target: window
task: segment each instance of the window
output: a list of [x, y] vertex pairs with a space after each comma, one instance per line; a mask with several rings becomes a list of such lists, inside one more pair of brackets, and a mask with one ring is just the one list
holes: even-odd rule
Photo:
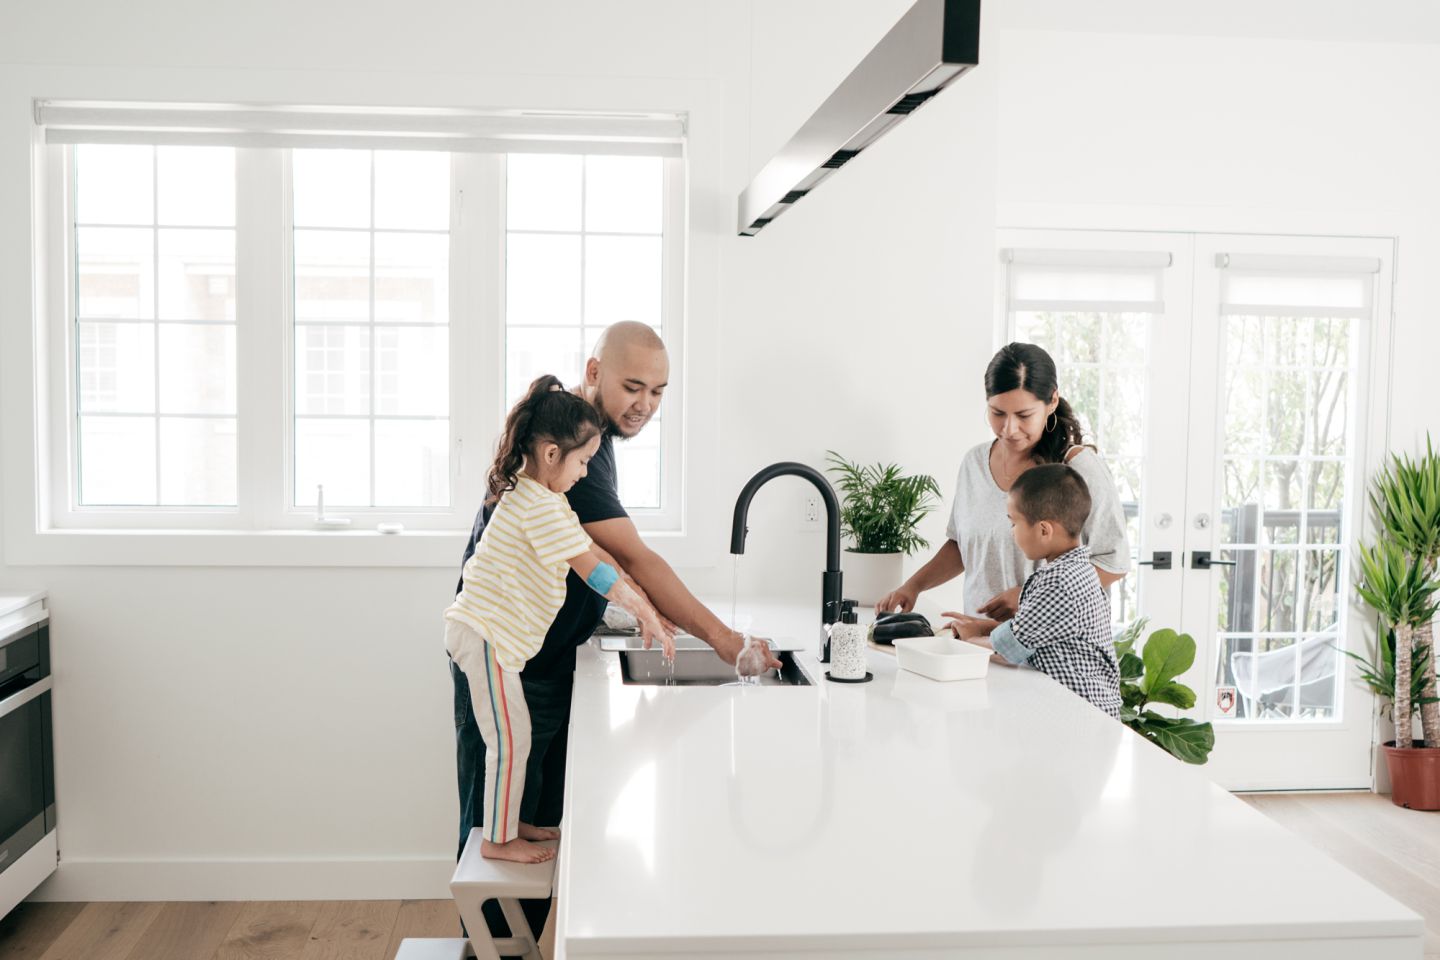
[[[1388, 238], [1016, 230], [1001, 232], [1008, 244], [1011, 331], [1034, 338], [1056, 355], [1062, 392], [1089, 421], [1125, 500], [1139, 494], [1129, 531], [1141, 560], [1125, 578], [1133, 605], [1117, 619], [1149, 618], [1149, 629], [1170, 628], [1189, 634], [1196, 644], [1195, 662], [1180, 680], [1196, 692], [1195, 704], [1181, 712], [1215, 722], [1216, 746], [1208, 770], [1226, 788], [1332, 789], [1368, 785], [1373, 703], [1343, 652], [1363, 650], [1374, 617], [1352, 602], [1353, 544], [1367, 537], [1366, 480], [1386, 458], [1384, 387], [1388, 373], [1389, 297], [1396, 244]], [[1139, 448], [1136, 482], [1128, 477], [1131, 450]]]
[[[1164, 315], [1163, 275], [1171, 255], [1157, 252], [1015, 250], [1007, 253], [1008, 320], [1014, 339], [1039, 345], [1051, 354], [1061, 375], [1061, 393], [1083, 423], [1086, 442], [1093, 443], [1110, 470], [1125, 511], [1131, 570], [1139, 559], [1148, 406], [1147, 401], [1152, 330]], [[1139, 607], [1139, 578], [1127, 575], [1112, 592], [1112, 616], [1116, 623], [1129, 623]]]
[[[308, 114], [305, 126], [346, 131], [340, 139], [282, 129], [289, 114], [250, 110], [209, 123], [175, 112], [120, 109], [112, 122], [77, 107], [75, 128], [64, 123], [67, 108], [42, 105], [49, 127], [52, 218], [58, 296], [55, 379], [66, 386], [53, 403], [50, 525], [74, 528], [304, 529], [324, 516], [325, 526], [400, 521], [409, 529], [466, 529], [483, 496], [484, 471], [510, 401], [540, 371], [576, 384], [601, 329], [618, 319], [638, 319], [663, 333], [679, 370], [684, 171], [676, 118], [585, 118], [574, 135], [570, 118], [415, 113], [404, 117]], [[643, 527], [679, 530], [678, 390], [671, 390], [662, 417], [617, 449], [622, 497]], [[234, 145], [213, 146], [213, 126], [233, 126]], [[495, 136], [512, 127], [538, 136]], [[552, 152], [569, 140], [575, 152]]]
[[450, 155], [417, 151], [312, 150], [292, 152], [294, 412], [294, 504], [313, 507], [321, 490], [331, 507], [425, 508], [450, 506], [449, 349]]
[[[623, 320], [644, 322], [663, 335], [664, 160], [648, 157], [512, 155], [507, 158], [506, 221], [506, 407], [518, 400], [536, 376], [552, 372], [568, 383], [575, 379], [605, 326]], [[615, 446], [621, 498], [632, 511], [659, 511], [664, 507], [663, 407], [644, 432]]]
[[77, 467], [76, 501], [81, 507], [138, 506], [224, 507], [236, 505], [236, 360], [234, 151], [228, 148], [83, 145], [76, 148], [73, 167], [74, 325], [77, 424], [73, 437]]
[[1339, 702], [1337, 646], [1343, 641], [1341, 588], [1347, 586], [1343, 553], [1352, 537], [1346, 503], [1353, 476], [1355, 386], [1362, 328], [1371, 317], [1376, 265], [1344, 274], [1343, 266], [1304, 270], [1257, 258], [1240, 259], [1221, 270], [1221, 316], [1225, 354], [1220, 535], [1223, 560], [1231, 562], [1217, 585], [1216, 627], [1221, 648], [1216, 665], [1217, 683], [1238, 688], [1237, 719], [1312, 720], [1333, 718]]

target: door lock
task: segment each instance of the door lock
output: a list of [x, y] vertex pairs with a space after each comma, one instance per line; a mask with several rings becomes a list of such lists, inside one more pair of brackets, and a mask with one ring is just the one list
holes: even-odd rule
[[1237, 566], [1237, 561], [1215, 560], [1211, 558], [1211, 552], [1207, 551], [1192, 551], [1192, 558], [1191, 569], [1206, 570], [1216, 566]]
[[1156, 570], [1167, 570], [1172, 569], [1172, 553], [1169, 551], [1154, 551], [1152, 554], [1152, 559], [1148, 561], [1139, 561], [1138, 565], [1150, 566]]

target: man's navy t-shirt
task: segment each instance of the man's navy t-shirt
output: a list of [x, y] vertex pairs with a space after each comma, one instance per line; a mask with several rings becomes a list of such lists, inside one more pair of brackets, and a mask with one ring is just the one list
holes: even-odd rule
[[[527, 680], [567, 677], [574, 672], [575, 651], [590, 635], [602, 619], [607, 601], [584, 583], [572, 570], [567, 577], [565, 600], [538, 653], [528, 661], [522, 673]], [[583, 525], [628, 516], [618, 496], [618, 484], [612, 438], [607, 434], [589, 463], [587, 476], [578, 481], [567, 494], [568, 502]], [[487, 503], [478, 513], [462, 562], [462, 567], [474, 552], [495, 507]], [[464, 587], [462, 577], [456, 593]]]

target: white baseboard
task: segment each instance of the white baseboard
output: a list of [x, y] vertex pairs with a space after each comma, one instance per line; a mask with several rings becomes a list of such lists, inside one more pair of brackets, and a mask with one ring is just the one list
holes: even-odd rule
[[263, 861], [259, 860], [204, 861], [136, 861], [62, 860], [54, 874], [35, 891], [32, 900], [55, 901], [346, 900], [450, 899], [449, 884], [456, 862], [445, 858], [424, 859]]

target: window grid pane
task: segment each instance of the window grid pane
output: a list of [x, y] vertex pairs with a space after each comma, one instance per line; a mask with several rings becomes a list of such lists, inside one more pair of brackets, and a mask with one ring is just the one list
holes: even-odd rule
[[[513, 407], [536, 376], [550, 373], [574, 385], [604, 326], [622, 320], [645, 322], [663, 335], [663, 291], [664, 166], [658, 158], [510, 154], [506, 166], [506, 409]], [[659, 415], [636, 437], [615, 446], [621, 500], [630, 510], [659, 510], [665, 507], [664, 437]]]
[[235, 421], [235, 151], [229, 148], [77, 145], [73, 150], [74, 317], [76, 408], [80, 416], [77, 444], [76, 502], [81, 506], [227, 507], [236, 506]]
[[1238, 687], [1237, 720], [1300, 722], [1338, 719], [1340, 688], [1336, 681], [1346, 630], [1340, 597], [1348, 594], [1349, 581], [1340, 546], [1348, 540], [1346, 498], [1351, 443], [1349, 413], [1359, 323], [1352, 319], [1278, 312], [1225, 314], [1225, 410], [1221, 530], [1222, 558], [1236, 561], [1221, 579], [1216, 625], [1221, 639], [1215, 682]]
[[378, 151], [294, 150], [292, 156], [292, 208], [294, 215], [294, 504], [312, 508], [323, 485], [326, 508], [433, 508], [450, 506], [449, 351], [449, 154]]

